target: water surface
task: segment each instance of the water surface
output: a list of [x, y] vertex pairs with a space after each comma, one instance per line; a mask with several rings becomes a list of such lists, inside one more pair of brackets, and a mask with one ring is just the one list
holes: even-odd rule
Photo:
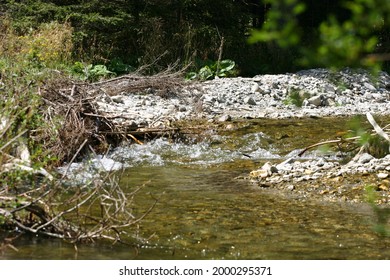
[[[373, 231], [374, 220], [369, 206], [365, 204], [348, 204], [314, 201], [269, 189], [261, 189], [247, 181], [235, 179], [246, 174], [266, 161], [282, 161], [302, 147], [332, 138], [346, 128], [347, 119], [307, 119], [309, 120], [258, 121], [246, 122], [242, 129], [228, 130], [217, 135], [205, 135], [202, 141], [180, 143], [167, 139], [157, 139], [144, 145], [134, 145], [120, 148], [112, 154], [112, 158], [125, 164], [127, 168], [121, 179], [122, 186], [130, 191], [144, 184], [136, 196], [132, 207], [135, 214], [140, 216], [157, 200], [152, 212], [137, 225], [128, 230], [128, 240], [135, 246], [101, 243], [79, 245], [77, 252], [72, 245], [56, 240], [26, 236], [18, 240], [15, 244], [19, 251], [6, 250], [0, 257], [4, 259], [390, 259], [390, 240], [380, 236]], [[317, 157], [319, 151], [311, 151], [305, 157]], [[243, 123], [236, 123], [238, 128]]]

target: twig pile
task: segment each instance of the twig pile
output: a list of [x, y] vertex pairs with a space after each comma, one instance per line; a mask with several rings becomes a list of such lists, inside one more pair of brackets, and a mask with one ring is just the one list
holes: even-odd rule
[[181, 72], [177, 72], [173, 73], [169, 70], [150, 76], [144, 76], [137, 73], [122, 76], [99, 82], [94, 83], [91, 85], [97, 87], [101, 90], [111, 96], [117, 95], [123, 93], [129, 94], [130, 93], [137, 93], [142, 92], [153, 93], [161, 97], [170, 97], [176, 95], [176, 93], [183, 85], [183, 80]]
[[[34, 172], [31, 180], [20, 186], [5, 187], [0, 190], [0, 216], [3, 220], [1, 225], [24, 232], [63, 239], [74, 243], [101, 239], [110, 240], [114, 242], [124, 242], [123, 235], [129, 234], [124, 229], [137, 223], [152, 210], [154, 204], [142, 216], [136, 217], [131, 213], [130, 206], [138, 189], [126, 193], [119, 185], [117, 180], [112, 173], [108, 173], [103, 177], [95, 178], [81, 186], [65, 187], [60, 178], [56, 179], [42, 168], [38, 177]], [[147, 77], [137, 74], [124, 76], [96, 83], [87, 83], [77, 82], [67, 78], [62, 75], [56, 76], [38, 87], [38, 93], [41, 97], [39, 112], [42, 116], [43, 121], [34, 132], [24, 130], [19, 133], [9, 143], [19, 140], [20, 144], [28, 137], [45, 148], [45, 153], [58, 158], [57, 164], [71, 163], [88, 152], [105, 153], [110, 145], [129, 138], [137, 139], [132, 135], [128, 133], [129, 129], [115, 124], [109, 116], [105, 116], [97, 110], [96, 100], [101, 100], [116, 94], [144, 91], [151, 91], [164, 97], [177, 92], [184, 82], [178, 73], [164, 72], [154, 76]], [[26, 144], [25, 146], [27, 157], [17, 156], [27, 162], [32, 161]], [[13, 248], [11, 242], [2, 242], [0, 248]], [[36, 183], [35, 188], [30, 186]], [[159, 132], [166, 133], [163, 129]], [[2, 148], [10, 144], [6, 143]]]
[[95, 180], [80, 188], [73, 187], [68, 191], [59, 183], [53, 186], [45, 185], [22, 193], [17, 196], [18, 199], [3, 190], [0, 194], [0, 201], [3, 205], [0, 209], [0, 215], [4, 217], [10, 228], [17, 228], [25, 232], [62, 239], [73, 243], [84, 242], [89, 242], [97, 240], [107, 240], [115, 242], [127, 242], [122, 238], [128, 234], [124, 229], [139, 222], [151, 211], [155, 204], [139, 217], [135, 217], [130, 210], [133, 199], [140, 188], [128, 193], [119, 187], [117, 178], [108, 173], [102, 180]]
[[48, 126], [56, 129], [46, 129], [45, 133], [40, 134], [41, 139], [59, 160], [59, 164], [70, 161], [78, 150], [82, 156], [85, 147], [92, 146], [96, 152], [104, 153], [111, 144], [115, 145], [124, 140], [129, 138], [134, 138], [134, 134], [141, 135], [148, 133], [167, 133], [163, 128], [161, 131], [154, 131], [145, 130], [135, 131], [130, 127], [124, 127], [120, 124], [114, 122], [115, 117], [99, 113], [95, 101], [103, 99], [107, 97], [124, 93], [129, 94], [136, 92], [142, 92], [153, 93], [162, 97], [168, 98], [178, 93], [184, 84], [183, 80], [178, 72], [174, 73], [167, 71], [151, 76], [142, 76], [138, 74], [127, 75], [94, 83], [78, 83], [68, 79], [61, 78], [54, 80], [40, 88], [40, 93], [45, 103], [42, 109]]

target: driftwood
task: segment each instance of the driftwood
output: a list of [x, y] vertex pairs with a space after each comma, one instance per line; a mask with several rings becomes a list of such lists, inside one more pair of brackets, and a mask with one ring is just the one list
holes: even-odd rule
[[183, 77], [186, 69], [184, 68], [176, 71], [176, 65], [170, 66], [166, 70], [151, 76], [146, 76], [142, 73], [150, 66], [146, 65], [134, 73], [113, 78], [93, 83], [90, 85], [98, 88], [111, 96], [119, 94], [123, 92], [130, 93], [148, 91], [162, 97], [168, 97], [177, 93], [183, 86], [184, 82]]
[[[107, 90], [113, 95], [121, 91], [153, 90], [162, 96], [182, 86], [183, 80], [175, 74], [165, 72], [156, 76], [146, 77], [128, 75], [92, 84], [82, 83], [59, 77], [38, 88], [38, 92], [42, 98], [41, 111], [46, 124], [38, 130], [34, 131], [23, 130], [0, 147], [0, 152], [7, 162], [3, 161], [0, 167], [0, 174], [13, 171], [17, 168], [33, 175], [38, 174], [49, 180], [40, 180], [37, 188], [31, 189], [28, 184], [0, 190], [0, 215], [3, 219], [2, 226], [29, 233], [58, 238], [74, 243], [92, 241], [102, 239], [117, 242], [128, 242], [122, 237], [127, 235], [125, 230], [143, 219], [153, 208], [157, 200], [142, 215], [134, 216], [131, 210], [131, 204], [139, 188], [127, 193], [119, 186], [117, 177], [109, 171], [104, 177], [96, 178], [88, 183], [70, 188], [64, 186], [62, 180], [67, 175], [68, 169], [62, 178], [53, 179], [52, 175], [42, 169], [35, 170], [29, 166], [29, 156], [16, 156], [9, 153], [11, 146], [22, 144], [26, 134], [34, 141], [43, 145], [46, 153], [59, 158], [57, 165], [62, 165], [67, 161], [69, 169], [71, 163], [91, 152], [105, 153], [110, 145], [128, 139], [143, 145], [141, 138], [152, 135], [173, 135], [180, 131], [176, 128], [140, 128], [136, 129], [113, 123], [116, 117], [126, 118], [126, 116], [105, 115], [98, 111], [94, 100], [107, 96]], [[12, 127], [10, 123], [1, 119], [0, 136]], [[0, 249], [9, 248], [17, 249], [8, 241], [0, 242]]]
[[373, 127], [376, 133], [383, 138], [388, 142], [390, 143], [390, 139], [389, 137], [384, 131], [376, 122], [372, 115], [368, 112], [366, 115], [367, 119]]
[[[45, 153], [58, 158], [57, 164], [72, 163], [92, 151], [104, 154], [111, 145], [130, 139], [142, 145], [141, 138], [150, 135], [172, 135], [180, 132], [178, 128], [142, 128], [136, 129], [115, 124], [113, 120], [118, 117], [124, 118], [127, 116], [106, 116], [99, 112], [95, 102], [97, 98], [107, 97], [107, 92], [115, 94], [123, 90], [130, 92], [134, 90], [152, 90], [161, 95], [178, 92], [184, 81], [176, 74], [166, 72], [155, 76], [147, 77], [128, 75], [92, 84], [76, 82], [62, 77], [54, 79], [38, 88], [38, 94], [42, 96], [41, 109], [45, 124], [35, 131], [21, 131], [1, 147], [0, 151], [9, 162], [1, 162], [0, 173], [11, 171], [4, 168], [10, 163], [14, 164], [10, 169], [18, 164], [20, 168], [33, 175], [39, 174], [36, 178], [38, 187], [31, 189], [30, 184], [0, 188], [0, 216], [4, 219], [3, 226], [24, 232], [63, 239], [75, 243], [103, 239], [115, 242], [126, 242], [124, 229], [136, 224], [152, 210], [157, 200], [142, 214], [135, 217], [131, 211], [131, 204], [139, 189], [127, 193], [119, 186], [117, 177], [109, 172], [103, 177], [97, 178], [81, 186], [73, 186], [69, 188], [63, 185], [62, 178], [54, 179], [45, 169], [34, 170], [20, 158], [9, 153], [10, 147], [19, 141], [23, 142], [26, 132], [31, 140], [42, 145], [45, 149]], [[1, 119], [0, 136], [12, 126]], [[2, 241], [0, 248], [12, 248], [12, 244]]]
[[[356, 137], [341, 138], [320, 142], [306, 147], [297, 155], [301, 157], [304, 153], [313, 148], [330, 144], [336, 144], [340, 146], [342, 144], [355, 144], [357, 148], [359, 146], [355, 143], [360, 140], [361, 140], [361, 136], [354, 136]], [[370, 134], [371, 138], [373, 136], [378, 135], [384, 139], [390, 144], [390, 138], [386, 132], [379, 126], [373, 117], [371, 113], [368, 112], [366, 115], [367, 119], [372, 126], [373, 126], [375, 133]], [[359, 154], [364, 151], [367, 147], [368, 146], [364, 145], [360, 147], [358, 154]], [[389, 149], [388, 153], [389, 151], [390, 153], [390, 147]]]
[[361, 138], [359, 137], [351, 137], [346, 139], [340, 138], [338, 139], [325, 141], [314, 144], [304, 148], [298, 155], [298, 156], [302, 156], [305, 152], [313, 148], [330, 144], [339, 144], [346, 143], [352, 141], [354, 141]]

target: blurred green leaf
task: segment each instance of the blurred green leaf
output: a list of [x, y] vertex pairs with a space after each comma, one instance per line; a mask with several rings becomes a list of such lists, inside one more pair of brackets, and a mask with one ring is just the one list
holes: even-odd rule
[[198, 74], [200, 79], [203, 80], [207, 80], [212, 77], [213, 77], [213, 72], [210, 68], [209, 66], [205, 66], [203, 67], [199, 70], [199, 74]]

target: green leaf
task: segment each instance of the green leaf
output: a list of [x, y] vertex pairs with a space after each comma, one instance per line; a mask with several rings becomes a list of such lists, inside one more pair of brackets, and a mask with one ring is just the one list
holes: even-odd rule
[[232, 60], [226, 59], [228, 60], [222, 60], [220, 63], [220, 70], [218, 71], [223, 72], [227, 72], [233, 70], [235, 66], [235, 62]]
[[109, 71], [105, 65], [95, 65], [90, 71], [90, 73], [98, 76], [103, 76], [114, 73], [110, 71]]
[[121, 59], [115, 58], [114, 59], [110, 61], [109, 68], [109, 70], [117, 74], [126, 74], [136, 70], [135, 69], [133, 66], [132, 66], [123, 62]]
[[186, 74], [185, 79], [188, 80], [193, 80], [197, 79], [198, 76], [196, 72], [190, 72]]
[[210, 68], [209, 66], [205, 66], [203, 67], [199, 70], [199, 74], [198, 74], [200, 79], [202, 80], [206, 80], [214, 76], [213, 72]]
[[72, 72], [76, 73], [77, 74], [82, 74], [84, 70], [84, 66], [82, 62], [78, 61], [76, 61], [71, 68]]
[[295, 5], [293, 9], [293, 13], [296, 15], [298, 15], [302, 13], [306, 10], [306, 8], [305, 4], [301, 3], [299, 3]]

